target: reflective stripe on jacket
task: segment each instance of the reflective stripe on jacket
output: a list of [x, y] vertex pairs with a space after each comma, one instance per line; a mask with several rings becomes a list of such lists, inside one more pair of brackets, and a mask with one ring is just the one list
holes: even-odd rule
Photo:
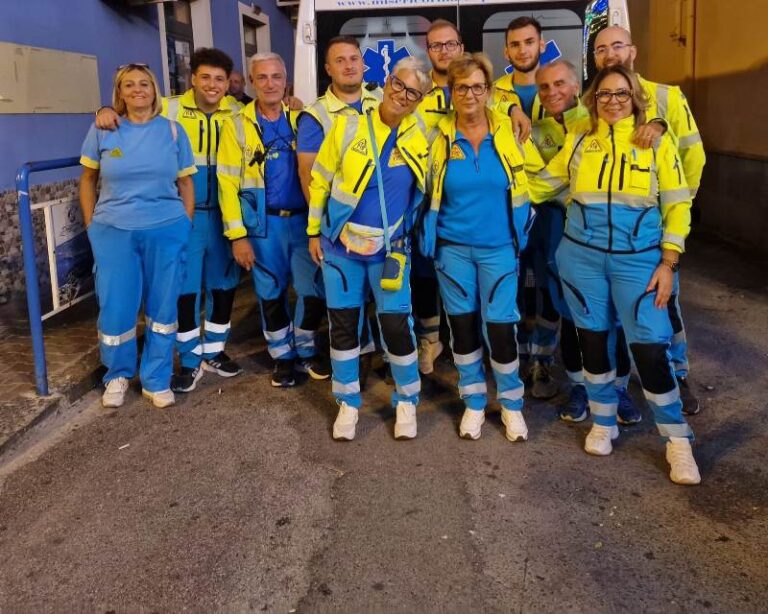
[[533, 202], [549, 201], [565, 188], [570, 187], [565, 237], [588, 247], [612, 253], [632, 253], [660, 246], [682, 252], [690, 227], [690, 194], [678, 151], [671, 136], [665, 134], [655, 148], [639, 149], [631, 142], [636, 120], [631, 116], [611, 126], [600, 119], [595, 133], [569, 133], [561, 150], [537, 176], [530, 179], [530, 190]]
[[196, 105], [193, 88], [181, 95], [162, 99], [162, 114], [180, 124], [189, 138], [198, 172], [193, 177], [196, 207], [202, 209], [217, 208], [217, 194], [216, 175], [217, 153], [224, 122], [238, 112], [241, 106], [232, 96], [226, 96], [220, 101], [218, 109], [209, 117]]
[[[316, 236], [321, 233], [332, 241], [337, 239], [342, 229], [352, 214], [375, 171], [375, 165], [367, 119], [362, 114], [338, 115], [319, 151], [313, 167], [310, 188], [310, 202], [307, 235]], [[413, 115], [408, 115], [399, 124], [395, 146], [414, 175], [417, 184], [410, 210], [414, 216], [424, 197], [428, 167], [428, 147], [426, 138]], [[389, 128], [382, 122], [377, 111], [371, 110], [376, 142], [380, 152], [390, 132]], [[406, 229], [413, 228], [412, 220], [406, 224]]]

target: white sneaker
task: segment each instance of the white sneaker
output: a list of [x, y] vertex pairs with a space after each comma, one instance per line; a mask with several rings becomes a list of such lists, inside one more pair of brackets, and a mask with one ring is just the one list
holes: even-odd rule
[[105, 391], [102, 396], [102, 405], [106, 408], [119, 408], [124, 404], [125, 394], [129, 386], [128, 379], [124, 377], [118, 377], [106, 383]]
[[399, 401], [396, 408], [396, 420], [394, 428], [394, 437], [397, 439], [412, 439], [416, 437], [417, 433], [416, 407], [413, 403], [405, 401]]
[[695, 460], [693, 456], [690, 442], [687, 438], [675, 437], [670, 437], [666, 445], [666, 458], [671, 467], [670, 474], [670, 478], [675, 484], [690, 485], [699, 484], [702, 480]]
[[150, 400], [155, 408], [162, 409], [171, 406], [175, 404], [175, 397], [173, 392], [169, 389], [156, 392], [152, 392], [142, 389], [143, 396]]
[[358, 409], [350, 406], [344, 402], [341, 402], [338, 414], [333, 426], [333, 438], [337, 440], [343, 440], [350, 441], [354, 439], [355, 435], [355, 429], [358, 418]]
[[506, 438], [512, 442], [528, 440], [528, 430], [521, 411], [515, 411], [502, 408], [501, 415], [501, 419], [506, 428]]
[[618, 426], [613, 426], [609, 427], [596, 424], [593, 424], [591, 429], [586, 438], [584, 448], [587, 453], [595, 455], [604, 456], [611, 454], [612, 450], [612, 445], [611, 441], [617, 439], [619, 434]]
[[425, 338], [421, 338], [419, 341], [418, 366], [420, 372], [425, 375], [430, 374], [434, 371], [434, 363], [443, 350], [443, 345], [441, 341], [432, 342]]
[[480, 438], [481, 432], [481, 428], [485, 420], [485, 410], [474, 410], [467, 408], [464, 413], [459, 428], [459, 434], [461, 438], [476, 440]]

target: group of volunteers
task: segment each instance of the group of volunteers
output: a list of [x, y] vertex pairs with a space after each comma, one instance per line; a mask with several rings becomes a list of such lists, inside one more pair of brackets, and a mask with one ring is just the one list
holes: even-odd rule
[[[466, 407], [458, 430], [462, 438], [479, 439], [487, 405], [486, 348], [507, 439], [528, 440], [523, 412], [525, 384], [535, 398], [553, 398], [560, 390], [550, 371], [558, 342], [570, 384], [568, 401], [558, 411], [564, 421], [594, 420], [583, 447], [592, 455], [610, 455], [620, 424], [638, 423], [642, 417], [626, 390], [633, 361], [665, 447], [673, 483], [700, 483], [684, 413], [698, 413], [698, 402], [688, 386], [687, 350], [679, 303], [678, 267], [690, 226], [690, 209], [704, 166], [704, 148], [688, 105], [679, 88], [645, 81], [632, 68], [637, 51], [627, 30], [613, 26], [600, 31], [593, 46], [598, 73], [581, 97], [579, 71], [566, 58], [539, 65], [545, 43], [537, 20], [521, 16], [507, 26], [505, 54], [514, 70], [494, 82], [492, 65], [483, 53], [465, 53], [460, 32], [450, 21], [436, 20], [425, 35], [431, 70], [415, 56], [399, 61], [381, 88], [363, 84], [364, 63], [357, 40], [343, 35], [330, 40], [324, 52], [330, 88], [310, 105], [286, 96], [287, 68], [277, 53], [259, 53], [251, 58], [248, 75], [256, 98], [244, 105], [227, 93], [234, 63], [219, 49], [198, 49], [191, 58], [191, 89], [180, 96], [161, 98], [155, 76], [145, 64], [121, 65], [114, 78], [113, 106], [100, 109], [82, 147], [81, 203], [95, 261], [101, 355], [107, 368], [103, 406], [120, 407], [138, 363], [136, 320], [143, 305], [145, 320], [140, 376], [144, 396], [159, 408], [174, 404], [174, 393], [193, 391], [206, 370], [230, 378], [243, 370], [224, 352], [241, 268], [250, 271], [260, 308], [261, 326], [273, 364], [272, 386], [293, 387], [296, 371], [330, 381], [338, 407], [332, 437], [353, 440], [361, 404], [361, 362], [379, 340], [394, 381], [395, 438], [415, 438], [421, 374], [430, 374], [441, 351], [440, 324], [445, 313], [460, 396]], [[330, 360], [318, 353], [317, 334], [327, 313]], [[174, 347], [178, 353], [179, 371], [173, 374]]]

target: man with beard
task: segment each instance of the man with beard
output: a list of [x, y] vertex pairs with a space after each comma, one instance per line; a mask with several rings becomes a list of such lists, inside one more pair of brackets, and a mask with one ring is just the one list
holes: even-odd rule
[[[637, 76], [650, 102], [646, 114], [650, 121], [637, 129], [633, 141], [641, 147], [649, 147], [664, 131], [665, 125], [677, 143], [684, 176], [694, 198], [700, 184], [705, 158], [702, 140], [686, 99], [679, 87], [651, 82]], [[691, 390], [687, 378], [688, 374], [687, 343], [679, 303], [679, 280], [676, 272], [673, 293], [668, 303], [668, 308], [674, 331], [674, 335], [670, 349], [671, 359], [680, 390], [684, 413], [690, 415], [698, 413], [700, 409], [699, 402]], [[633, 71], [637, 50], [628, 31], [618, 26], [611, 26], [601, 31], [596, 37], [594, 54], [597, 69], [619, 64]]]
[[[540, 239], [541, 234], [537, 229], [537, 223], [535, 219], [529, 234], [528, 246], [520, 257], [518, 292], [518, 305], [521, 315], [521, 324], [518, 330], [519, 352], [521, 363], [521, 377], [531, 385], [531, 394], [536, 399], [550, 399], [558, 393], [558, 386], [550, 374], [557, 342], [559, 315], [553, 304], [546, 276], [535, 275], [535, 271], [546, 270], [546, 247]], [[540, 57], [545, 48], [545, 43], [541, 36], [541, 24], [532, 17], [522, 16], [510, 22], [506, 30], [505, 56], [515, 70], [494, 81], [494, 103], [518, 101], [525, 113], [533, 119], [541, 119], [545, 114], [537, 93], [536, 74], [540, 64]], [[528, 288], [526, 283], [528, 269], [534, 270], [535, 288]], [[526, 330], [525, 320], [536, 318], [530, 336]], [[530, 369], [525, 369], [525, 362], [534, 361]]]

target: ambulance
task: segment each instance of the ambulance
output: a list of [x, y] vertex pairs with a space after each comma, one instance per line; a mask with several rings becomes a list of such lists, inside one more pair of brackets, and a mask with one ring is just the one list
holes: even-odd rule
[[300, 99], [309, 102], [325, 91], [329, 84], [323, 57], [328, 40], [337, 35], [349, 35], [359, 41], [365, 64], [364, 81], [382, 85], [397, 61], [408, 55], [426, 58], [426, 32], [431, 22], [440, 17], [456, 24], [461, 32], [466, 51], [483, 51], [491, 58], [497, 78], [512, 70], [504, 56], [506, 25], [519, 16], [534, 16], [542, 25], [542, 36], [548, 42], [541, 63], [564, 57], [575, 63], [586, 83], [594, 71], [592, 45], [597, 32], [610, 25], [619, 25], [629, 29], [627, 0], [419, 0], [300, 0], [296, 36], [294, 79], [294, 93]]

